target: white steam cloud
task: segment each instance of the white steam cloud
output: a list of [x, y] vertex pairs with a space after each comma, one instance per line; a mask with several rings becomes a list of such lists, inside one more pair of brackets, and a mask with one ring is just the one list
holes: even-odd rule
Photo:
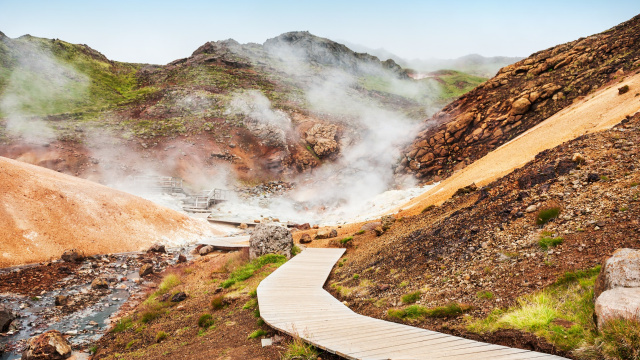
[[0, 100], [0, 111], [6, 122], [6, 129], [9, 135], [20, 137], [26, 141], [38, 144], [46, 144], [56, 139], [56, 133], [41, 116], [45, 114], [54, 114], [58, 112], [58, 107], [65, 103], [83, 98], [87, 90], [88, 80], [86, 76], [77, 72], [71, 67], [60, 62], [47, 50], [31, 43], [17, 40], [12, 43], [13, 51], [16, 56], [16, 62]]

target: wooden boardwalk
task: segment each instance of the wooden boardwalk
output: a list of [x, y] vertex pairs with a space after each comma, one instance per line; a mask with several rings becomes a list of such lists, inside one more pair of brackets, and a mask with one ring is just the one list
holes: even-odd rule
[[250, 236], [230, 236], [228, 237], [216, 237], [208, 239], [201, 240], [198, 244], [211, 245], [216, 249], [223, 250], [236, 250], [249, 247]]
[[488, 359], [512, 360], [535, 359], [539, 360], [556, 359], [565, 359], [557, 356], [479, 342], [405, 325], [385, 321], [356, 314], [322, 288], [333, 266], [344, 253], [344, 249], [322, 249], [308, 248], [283, 265], [261, 282], [257, 289], [260, 313], [265, 322], [276, 329], [301, 338], [317, 347], [349, 359], [391, 360], [444, 359], [450, 360], [465, 359], [479, 360]]

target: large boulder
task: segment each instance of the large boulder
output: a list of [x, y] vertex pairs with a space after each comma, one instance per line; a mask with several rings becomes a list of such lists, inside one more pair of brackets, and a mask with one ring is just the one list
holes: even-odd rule
[[14, 313], [8, 309], [7, 309], [3, 306], [0, 305], [0, 333], [7, 332], [9, 329], [10, 325], [12, 322], [16, 317]]
[[613, 255], [604, 261], [601, 271], [597, 278], [594, 291], [594, 299], [598, 298], [600, 294], [608, 290], [620, 287], [633, 288], [640, 287], [640, 250], [624, 248], [615, 251]]
[[610, 320], [621, 318], [626, 319], [640, 319], [640, 287], [630, 288], [617, 287], [613, 289], [605, 291], [597, 298], [595, 305], [595, 313], [598, 327], [600, 327]]
[[609, 320], [618, 318], [631, 319], [636, 319], [640, 318], [640, 250], [624, 248], [616, 250], [612, 256], [604, 261], [601, 271], [597, 278], [594, 291], [595, 309], [595, 317], [599, 327]]
[[72, 351], [71, 345], [68, 340], [62, 336], [60, 332], [56, 330], [50, 330], [39, 336], [29, 339], [27, 347], [21, 356], [22, 360], [58, 360], [70, 358]]
[[250, 237], [250, 245], [249, 250], [250, 260], [266, 254], [280, 254], [290, 258], [293, 245], [293, 238], [290, 231], [284, 227], [276, 225], [258, 224]]
[[83, 260], [84, 259], [84, 255], [80, 250], [76, 249], [67, 249], [69, 250], [65, 250], [61, 257], [62, 260], [66, 262], [79, 262]]
[[326, 124], [316, 124], [306, 132], [306, 141], [312, 146], [315, 153], [319, 156], [323, 156], [328, 155], [338, 150], [338, 144], [336, 141], [337, 126], [332, 124], [324, 125]]

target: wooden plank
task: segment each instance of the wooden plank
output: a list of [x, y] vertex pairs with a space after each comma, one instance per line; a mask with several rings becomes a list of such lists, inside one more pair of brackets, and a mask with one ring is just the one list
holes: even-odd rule
[[277, 269], [259, 284], [257, 291], [261, 316], [267, 324], [286, 333], [299, 336], [304, 340], [316, 346], [349, 359], [376, 360], [390, 359], [403, 360], [433, 359], [452, 360], [465, 359], [482, 360], [486, 359], [515, 360], [537, 359], [541, 360], [564, 359], [556, 356], [479, 342], [432, 331], [363, 316], [355, 313], [322, 288], [334, 265], [344, 253], [344, 249], [307, 249]]

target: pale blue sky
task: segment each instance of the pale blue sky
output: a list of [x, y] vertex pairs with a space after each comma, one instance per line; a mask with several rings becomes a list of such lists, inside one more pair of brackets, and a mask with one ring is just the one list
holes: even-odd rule
[[473, 53], [485, 55], [527, 56], [536, 51], [605, 30], [640, 13], [640, 0], [600, 1], [583, 0], [527, 1], [410, 1], [406, 0], [304, 1], [273, 1], [239, 0], [213, 1], [189, 0], [124, 1], [64, 0], [55, 1], [19, 0], [0, 0], [0, 31], [13, 38], [26, 34], [87, 44], [114, 60], [163, 64], [189, 55], [198, 47], [207, 41], [233, 38], [241, 42], [261, 42], [287, 31], [306, 30], [320, 36], [357, 43], [372, 48], [384, 48], [406, 58], [451, 58]]

